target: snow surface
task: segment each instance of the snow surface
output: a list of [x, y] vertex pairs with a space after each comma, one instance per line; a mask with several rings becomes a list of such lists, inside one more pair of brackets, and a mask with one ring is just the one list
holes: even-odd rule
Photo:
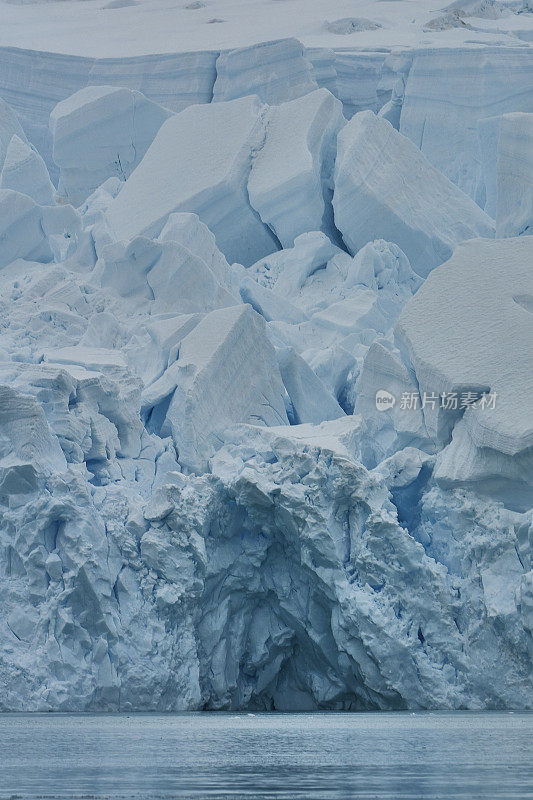
[[[215, 49], [223, 50], [243, 47], [289, 37], [296, 37], [309, 47], [347, 48], [374, 50], [391, 47], [442, 46], [458, 46], [472, 39], [482, 42], [498, 41], [517, 42], [516, 32], [526, 38], [533, 30], [533, 22], [527, 13], [515, 13], [528, 6], [522, 2], [495, 2], [493, 7], [508, 12], [493, 20], [483, 12], [478, 16], [469, 7], [464, 15], [475, 30], [461, 29], [426, 31], [427, 22], [444, 14], [443, 8], [427, 0], [412, 0], [406, 9], [404, 2], [361, 0], [355, 8], [351, 0], [207, 0], [196, 8], [193, 3], [164, 0], [140, 0], [135, 4], [114, 5], [104, 0], [32, 0], [1, 0], [2, 26], [0, 33], [0, 45], [95, 57], [122, 58], [126, 56]], [[369, 29], [368, 21], [380, 27]]]
[[[531, 183], [532, 15], [525, 4], [495, 0], [437, 9], [424, 0], [407, 3], [336, 0], [214, 0], [176, 5], [167, 1], [0, 2], [0, 504], [0, 710], [103, 710], [520, 709], [533, 707], [533, 404]], [[459, 403], [443, 408], [441, 398], [456, 393]]]

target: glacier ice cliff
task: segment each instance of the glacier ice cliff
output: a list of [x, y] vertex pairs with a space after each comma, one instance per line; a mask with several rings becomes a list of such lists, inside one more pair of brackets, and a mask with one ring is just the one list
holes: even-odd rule
[[[33, 711], [249, 709], [253, 710], [516, 709], [533, 708], [533, 404], [531, 186], [531, 94], [525, 85], [530, 49], [515, 47], [372, 52], [305, 48], [293, 39], [233, 51], [99, 60], [0, 49], [0, 61], [20, 68], [2, 70], [0, 124], [0, 710]], [[458, 90], [480, 82], [480, 103], [469, 103]], [[47, 69], [63, 77], [45, 93], [41, 84]]]
[[415, 271], [424, 276], [434, 267], [446, 260], [452, 253], [455, 245], [469, 238], [493, 236], [493, 224], [489, 217], [471, 200], [427, 162], [416, 146], [396, 131], [389, 121], [368, 111], [356, 114], [339, 135], [339, 144], [335, 166], [335, 188], [333, 202], [336, 224], [350, 250], [355, 253], [366, 243], [377, 238], [389, 239], [401, 246]]
[[405, 86], [399, 130], [418, 146], [431, 163], [468, 194], [483, 205], [484, 199], [480, 183], [481, 162], [476, 133], [478, 120], [511, 112], [533, 112], [533, 87], [531, 81], [531, 71], [533, 67], [533, 48], [488, 46], [481, 48], [428, 48], [415, 51]]
[[74, 205], [79, 205], [108, 178], [115, 177], [125, 181], [142, 159], [164, 121], [170, 116], [171, 112], [150, 101], [138, 91], [104, 86], [88, 86], [56, 105], [50, 117], [50, 129], [53, 139], [53, 161], [60, 169], [58, 193]]

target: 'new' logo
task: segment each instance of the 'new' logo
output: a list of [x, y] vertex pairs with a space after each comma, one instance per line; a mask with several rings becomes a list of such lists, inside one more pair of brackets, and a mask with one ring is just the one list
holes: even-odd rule
[[381, 389], [376, 392], [375, 400], [377, 411], [385, 411], [391, 409], [395, 405], [396, 399], [392, 394], [385, 390]]

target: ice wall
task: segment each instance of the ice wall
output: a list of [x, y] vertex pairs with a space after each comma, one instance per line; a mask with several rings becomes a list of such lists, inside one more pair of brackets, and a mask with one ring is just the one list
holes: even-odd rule
[[50, 169], [54, 163], [51, 157], [51, 137], [48, 130], [48, 118], [56, 104], [88, 85], [108, 85], [139, 90], [150, 99], [172, 110], [180, 110], [193, 103], [210, 102], [215, 75], [216, 52], [203, 52], [154, 55], [121, 59], [96, 59], [10, 48], [0, 48], [0, 95], [17, 113], [26, 134], [42, 155]]
[[[375, 92], [380, 79], [380, 67], [386, 54], [336, 54], [326, 49], [313, 48], [308, 55], [297, 40], [283, 40], [262, 45], [263, 57], [259, 58], [255, 47], [223, 53], [210, 51], [142, 56], [116, 59], [110, 58], [94, 59], [5, 47], [0, 48], [0, 95], [18, 114], [25, 132], [44, 158], [55, 179], [57, 175], [51, 156], [51, 139], [48, 129], [48, 118], [55, 105], [88, 85], [108, 85], [138, 90], [151, 100], [174, 111], [179, 111], [191, 104], [210, 102], [213, 97], [224, 100], [256, 92], [262, 95], [261, 84], [268, 89], [267, 102], [280, 102], [291, 99], [322, 85], [332, 91], [337, 87], [347, 115], [366, 107], [377, 111], [381, 104]], [[279, 72], [273, 85], [271, 78], [274, 71]]]
[[[58, 202], [46, 181], [46, 169], [7, 109], [8, 145], [0, 204], [0, 710], [23, 711], [397, 709], [532, 708], [533, 586], [531, 319], [531, 236], [495, 239], [489, 217], [398, 130], [411, 61], [397, 52], [350, 89], [355, 111], [359, 95], [385, 102], [383, 114], [359, 110], [344, 126], [338, 101], [325, 86], [273, 107], [254, 95], [188, 106], [165, 120], [127, 181], [110, 176], [77, 208]], [[506, 176], [529, 161], [529, 138], [520, 131], [508, 139]], [[120, 147], [124, 130], [105, 101], [91, 121]], [[334, 87], [332, 54], [311, 53], [312, 75]], [[527, 196], [522, 185], [505, 208], [513, 224], [519, 223]], [[252, 58], [254, 86], [269, 92], [268, 61]], [[327, 216], [333, 188], [337, 227]], [[237, 92], [247, 92], [243, 74], [235, 73]], [[281, 74], [289, 92], [291, 72]]]
[[[345, 117], [349, 118], [358, 111], [369, 109], [376, 112], [391, 99], [394, 85], [401, 95], [396, 100], [398, 107], [403, 106], [400, 130], [418, 145], [433, 165], [483, 205], [485, 199], [476, 188], [480, 178], [480, 160], [475, 132], [476, 122], [485, 117], [516, 111], [531, 112], [533, 108], [530, 76], [533, 58], [530, 47], [484, 46], [429, 48], [397, 53], [356, 51], [345, 48], [334, 51], [311, 47], [308, 52], [284, 56], [277, 64], [275, 55], [288, 47], [273, 41], [264, 50], [273, 54], [259, 63], [256, 48], [228, 51], [221, 56], [218, 51], [153, 55], [116, 59], [92, 59], [4, 47], [0, 49], [0, 94], [17, 112], [26, 133], [53, 172], [48, 117], [56, 103], [88, 85], [109, 85], [139, 90], [151, 100], [176, 111], [194, 103], [211, 102], [217, 77], [217, 58], [221, 72], [215, 94], [222, 99], [241, 96], [269, 85], [268, 69], [282, 70], [276, 79], [276, 95], [265, 99], [269, 102], [288, 100], [305, 91], [311, 91], [317, 85], [330, 89], [343, 103]], [[222, 86], [228, 67], [231, 73], [231, 93], [225, 95]], [[294, 63], [301, 59], [298, 81], [290, 69], [291, 57]], [[399, 90], [398, 76], [404, 84]]]
[[485, 199], [477, 190], [480, 179], [480, 158], [476, 128], [478, 120], [513, 111], [533, 112], [533, 49], [529, 47], [491, 47], [476, 46], [467, 48], [448, 48], [416, 50], [406, 83], [401, 116], [400, 131], [414, 142], [434, 166], [483, 206]]

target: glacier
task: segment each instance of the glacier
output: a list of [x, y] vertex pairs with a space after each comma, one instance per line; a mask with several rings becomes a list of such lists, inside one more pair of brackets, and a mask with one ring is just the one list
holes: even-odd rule
[[533, 114], [508, 114], [502, 116], [496, 157], [497, 171], [497, 191], [496, 228], [498, 237], [520, 236], [533, 230], [533, 201], [531, 191], [531, 185], [533, 178], [533, 163], [531, 154], [533, 137]]
[[[225, 22], [190, 28], [181, 52], [105, 52], [74, 43], [70, 55], [21, 35], [19, 47], [8, 46], [0, 33], [0, 602], [0, 711], [71, 711], [533, 709], [533, 302], [531, 46], [508, 30], [527, 30], [527, 12], [461, 5], [468, 29], [429, 27], [429, 9], [415, 19], [422, 40], [408, 38], [400, 10], [397, 47], [391, 30], [395, 17], [375, 10], [354, 21], [335, 7], [313, 35], [284, 29], [284, 3], [259, 38]], [[66, 1], [62, 23], [68, 27], [72, 3]], [[21, 10], [14, 6], [7, 16], [15, 26]], [[126, 28], [137, 7], [123, 9]]]
[[414, 270], [423, 276], [451, 256], [455, 245], [466, 239], [493, 235], [493, 223], [481, 209], [429, 164], [415, 146], [395, 130], [389, 121], [368, 111], [357, 113], [339, 135], [339, 144], [335, 166], [335, 185], [333, 204], [336, 224], [351, 252], [355, 253], [365, 244], [377, 238], [389, 239], [400, 245], [408, 257]]
[[55, 106], [50, 117], [50, 130], [53, 140], [52, 158], [60, 173], [58, 187], [60, 195], [77, 207], [107, 179], [116, 176], [124, 182], [142, 159], [164, 121], [171, 116], [171, 112], [150, 101], [138, 91], [104, 86], [88, 86]]
[[54, 205], [56, 192], [44, 161], [38, 152], [16, 134], [13, 135], [7, 147], [4, 162], [0, 172], [0, 188], [14, 190], [30, 197], [39, 205]]

